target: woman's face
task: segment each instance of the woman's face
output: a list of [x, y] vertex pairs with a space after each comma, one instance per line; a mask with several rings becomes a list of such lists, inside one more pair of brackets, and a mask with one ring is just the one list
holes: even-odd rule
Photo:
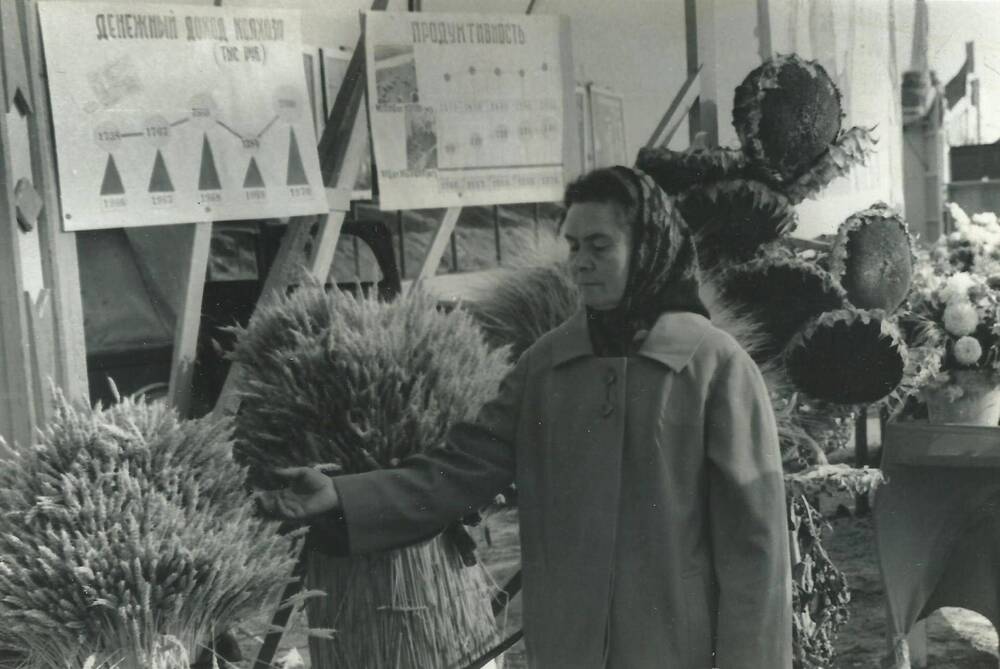
[[618, 204], [603, 202], [573, 203], [569, 208], [563, 223], [563, 235], [569, 245], [571, 270], [573, 278], [580, 290], [585, 305], [591, 308], [604, 310], [614, 308], [623, 298], [627, 281], [631, 251], [631, 236], [625, 225], [625, 212]]

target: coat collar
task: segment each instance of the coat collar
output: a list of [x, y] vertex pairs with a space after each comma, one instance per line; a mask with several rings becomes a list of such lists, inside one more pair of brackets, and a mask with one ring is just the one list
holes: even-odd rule
[[[662, 363], [676, 373], [684, 369], [691, 360], [707, 333], [709, 322], [704, 316], [691, 312], [667, 312], [660, 316], [638, 351], [639, 355]], [[586, 321], [586, 310], [580, 309], [553, 333], [552, 350], [552, 366], [557, 367], [578, 358], [594, 355]]]

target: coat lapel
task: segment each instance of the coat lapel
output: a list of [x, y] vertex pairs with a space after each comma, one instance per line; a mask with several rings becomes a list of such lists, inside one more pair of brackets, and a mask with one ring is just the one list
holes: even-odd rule
[[[682, 371], [689, 363], [709, 330], [709, 320], [699, 314], [691, 312], [668, 312], [661, 315], [638, 351], [639, 355], [660, 362], [676, 373]], [[581, 309], [555, 330], [552, 351], [552, 367], [558, 367], [576, 359], [594, 355], [587, 327], [585, 310]]]
[[668, 312], [661, 315], [640, 348], [639, 355], [662, 363], [676, 373], [682, 371], [689, 363], [709, 330], [709, 321], [704, 316], [691, 312]]

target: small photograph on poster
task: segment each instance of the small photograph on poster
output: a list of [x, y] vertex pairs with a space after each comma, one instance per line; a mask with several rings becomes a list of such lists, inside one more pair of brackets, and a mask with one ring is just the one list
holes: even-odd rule
[[303, 52], [303, 59], [307, 90], [309, 95], [310, 105], [310, 109], [312, 113], [314, 128], [318, 137], [322, 130], [323, 125], [321, 117], [323, 113], [319, 89], [317, 85], [319, 67], [318, 54], [318, 49], [304, 47]]
[[412, 45], [390, 44], [376, 45], [374, 51], [377, 106], [419, 103], [419, 97], [417, 85], [416, 62]]
[[593, 131], [593, 147], [595, 167], [599, 168], [626, 163], [628, 159], [626, 151], [623, 99], [620, 95], [591, 85], [590, 90], [591, 118]]
[[[323, 74], [325, 90], [325, 118], [329, 117], [346, 74], [347, 68], [349, 63], [350, 53], [340, 49], [330, 48], [323, 48]], [[352, 192], [352, 200], [372, 200], [372, 170], [370, 140], [370, 131], [365, 133], [363, 155], [357, 179]], [[360, 113], [364, 113], [365, 106], [363, 101]]]
[[437, 168], [437, 135], [434, 109], [408, 104], [405, 108], [406, 126], [406, 147], [407, 169], [420, 171]]

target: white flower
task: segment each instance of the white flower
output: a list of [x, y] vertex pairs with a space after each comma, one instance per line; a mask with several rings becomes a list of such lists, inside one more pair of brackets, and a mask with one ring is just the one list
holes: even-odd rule
[[278, 660], [278, 666], [282, 669], [299, 669], [305, 666], [304, 664], [304, 660], [296, 648], [292, 648], [279, 659]]
[[940, 288], [939, 299], [946, 304], [959, 300], [967, 300], [969, 292], [976, 283], [975, 279], [969, 272], [957, 272], [946, 279], [943, 286]]
[[978, 340], [970, 336], [964, 336], [957, 340], [954, 346], [954, 356], [956, 360], [960, 365], [969, 366], [977, 364], [982, 355], [982, 348]]
[[997, 226], [998, 222], [997, 215], [993, 212], [982, 212], [971, 215], [971, 221], [981, 226], [988, 227]]
[[949, 210], [949, 212], [955, 221], [957, 225], [968, 224], [970, 220], [968, 216], [962, 208], [957, 204], [953, 202], [950, 202], [946, 205]]
[[979, 323], [978, 313], [973, 305], [967, 301], [962, 302], [956, 301], [948, 304], [944, 312], [943, 320], [945, 328], [949, 333], [957, 337], [962, 337], [970, 334], [974, 332]]

